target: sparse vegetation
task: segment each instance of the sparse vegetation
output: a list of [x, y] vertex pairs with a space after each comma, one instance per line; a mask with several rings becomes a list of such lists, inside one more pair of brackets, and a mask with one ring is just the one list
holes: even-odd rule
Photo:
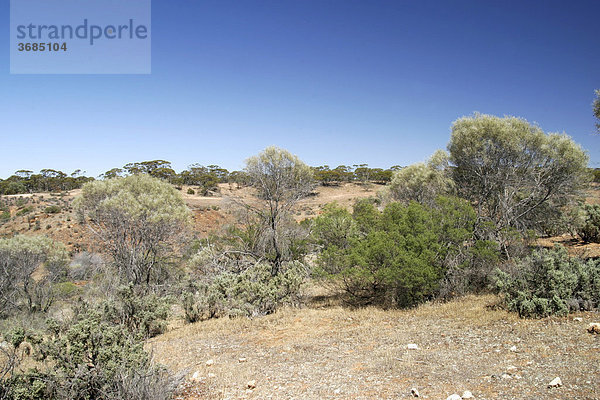
[[532, 255], [517, 264], [514, 268], [510, 268], [508, 272], [498, 270], [496, 276], [496, 285], [505, 299], [506, 304], [509, 310], [517, 312], [521, 317], [544, 317], [552, 315], [564, 315], [571, 311], [588, 310], [594, 310], [600, 303], [600, 262], [596, 260], [585, 261], [569, 256], [564, 248], [560, 247], [555, 249], [534, 251]]

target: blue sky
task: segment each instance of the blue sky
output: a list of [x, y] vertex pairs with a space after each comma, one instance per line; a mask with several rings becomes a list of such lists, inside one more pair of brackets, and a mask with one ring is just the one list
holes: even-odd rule
[[5, 178], [18, 169], [56, 168], [69, 173], [80, 167], [92, 176], [129, 162], [156, 159], [168, 159], [178, 171], [193, 163], [218, 164], [231, 170], [242, 168], [245, 159], [272, 144], [288, 149], [312, 166], [367, 163], [373, 167], [406, 165], [426, 159], [434, 151], [447, 145], [452, 121], [475, 112], [523, 117], [548, 132], [566, 132], [590, 152], [591, 166], [600, 167], [600, 135], [595, 134], [591, 105], [595, 89], [600, 89], [600, 48], [598, 42], [599, 1], [361, 1], [341, 0], [213, 1], [152, 0], [152, 75], [9, 75], [9, 5], [4, 1], [0, 7], [0, 22], [4, 36], [0, 46], [0, 134], [0, 177]]

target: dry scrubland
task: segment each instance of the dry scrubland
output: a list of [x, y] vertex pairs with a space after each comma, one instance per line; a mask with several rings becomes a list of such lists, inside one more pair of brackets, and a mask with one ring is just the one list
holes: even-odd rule
[[[151, 340], [148, 345], [157, 360], [176, 370], [188, 370], [192, 382], [181, 399], [382, 399], [411, 398], [410, 388], [417, 388], [423, 398], [444, 399], [451, 394], [470, 390], [477, 399], [600, 399], [600, 336], [588, 334], [585, 328], [590, 321], [597, 320], [598, 314], [582, 313], [563, 318], [524, 320], [494, 307], [498, 300], [495, 296], [469, 296], [444, 304], [425, 304], [413, 310], [393, 311], [374, 308], [351, 310], [334, 305], [323, 299], [304, 309], [287, 309], [263, 318], [253, 319], [215, 320], [183, 326]], [[558, 375], [565, 386], [549, 389], [547, 384]], [[247, 382], [256, 380], [256, 388], [248, 391]], [[418, 344], [418, 350], [407, 350], [407, 344]]]
[[[477, 399], [600, 399], [600, 335], [589, 335], [585, 329], [588, 323], [600, 319], [597, 313], [581, 313], [562, 318], [523, 320], [496, 307], [500, 299], [493, 296], [470, 296], [443, 304], [426, 304], [412, 310], [401, 311], [372, 308], [353, 310], [341, 307], [336, 299], [326, 297], [315, 287], [305, 294], [309, 305], [300, 309], [285, 309], [263, 318], [220, 319], [186, 325], [178, 317], [174, 319], [168, 332], [149, 341], [148, 346], [157, 361], [177, 371], [187, 371], [189, 380], [181, 399], [352, 399], [409, 398], [411, 388], [417, 388], [423, 398], [444, 399], [451, 394], [470, 390]], [[4, 196], [15, 200], [10, 210], [13, 216], [24, 206], [33, 207], [27, 214], [13, 218], [0, 227], [0, 236], [14, 233], [45, 234], [63, 242], [72, 250], [91, 248], [91, 241], [86, 229], [78, 224], [70, 205], [78, 190], [61, 196], [45, 194], [26, 196], [32, 201], [18, 207], [16, 203], [17, 196]], [[221, 185], [221, 195], [214, 197], [188, 196], [186, 186], [180, 191], [194, 214], [196, 232], [202, 237], [235, 219], [230, 210], [230, 197], [252, 198], [251, 190]], [[295, 216], [298, 221], [319, 214], [323, 205], [335, 201], [349, 208], [357, 198], [374, 196], [379, 187], [347, 184], [337, 187], [319, 187], [314, 194], [299, 203]], [[559, 242], [567, 246], [571, 254], [588, 257], [600, 257], [600, 244], [584, 244], [569, 236], [539, 240], [544, 247]], [[597, 186], [588, 196], [588, 203], [600, 203], [600, 191]], [[563, 387], [550, 389], [546, 385], [557, 376], [562, 379]], [[44, 212], [51, 204], [62, 208], [57, 214]], [[256, 389], [247, 389], [247, 382], [256, 380]], [[418, 344], [418, 350], [409, 350], [406, 346], [411, 343]]]

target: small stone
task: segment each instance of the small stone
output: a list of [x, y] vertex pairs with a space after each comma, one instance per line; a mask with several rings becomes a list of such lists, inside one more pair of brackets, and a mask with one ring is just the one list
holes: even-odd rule
[[414, 397], [419, 397], [419, 393], [417, 389], [416, 388], [412, 388], [411, 391], [411, 395]]
[[208, 359], [210, 360], [206, 361], [206, 366], [212, 366], [214, 364], [214, 360], [212, 359]]
[[199, 371], [195, 371], [194, 374], [193, 374], [191, 379], [194, 381], [198, 381], [200, 378], [200, 373]]
[[247, 358], [239, 358], [238, 361], [239, 363], [243, 363], [247, 361]]
[[510, 349], [511, 352], [517, 352], [517, 348], [514, 344]]
[[464, 391], [461, 397], [462, 397], [463, 400], [466, 399], [472, 399], [474, 398], [473, 394], [469, 391], [467, 390], [468, 391]]
[[252, 380], [248, 382], [247, 383], [247, 388], [250, 389], [255, 389], [256, 387], [256, 380]]
[[551, 381], [548, 385], [549, 388], [558, 387], [562, 386], [562, 382], [560, 378], [558, 377], [555, 378], [555, 379]]
[[407, 347], [407, 349], [412, 350], [418, 350], [418, 345], [416, 344], [408, 344]]
[[334, 390], [334, 394], [336, 394], [336, 395], [341, 393], [341, 391], [339, 388]]
[[253, 390], [249, 388], [247, 390], [246, 388], [246, 393], [249, 394], [253, 393]]
[[590, 323], [588, 326], [587, 331], [590, 333], [595, 334], [593, 333], [600, 334], [600, 323]]
[[505, 380], [509, 380], [512, 379], [511, 375], [505, 373], [501, 375], [501, 379]]
[[207, 374], [208, 378], [215, 378], [216, 376], [217, 375], [213, 373], [209, 373]]
[[518, 368], [512, 365], [511, 365], [506, 368], [506, 372], [509, 374], [513, 374], [517, 372], [518, 370]]
[[582, 322], [583, 320], [583, 318], [581, 317], [575, 317], [574, 316], [573, 321], [578, 322]]
[[460, 395], [456, 394], [451, 394], [453, 395], [448, 396], [446, 400], [462, 400]]

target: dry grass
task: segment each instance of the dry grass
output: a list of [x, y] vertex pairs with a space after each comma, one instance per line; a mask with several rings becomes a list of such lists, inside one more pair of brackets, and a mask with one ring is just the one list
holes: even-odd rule
[[[498, 302], [495, 296], [470, 296], [444, 304], [429, 304], [405, 311], [370, 308], [351, 310], [339, 307], [323, 308], [286, 309], [267, 317], [255, 319], [221, 319], [186, 325], [154, 339], [148, 344], [158, 361], [177, 371], [188, 370], [191, 375], [197, 371], [197, 394], [184, 397], [188, 399], [227, 399], [249, 398], [262, 399], [375, 399], [408, 398], [412, 387], [418, 388], [422, 397], [436, 399], [470, 389], [478, 399], [540, 398], [600, 399], [600, 336], [589, 335], [585, 329], [588, 322], [599, 319], [597, 314], [581, 314], [583, 321], [574, 321], [572, 317], [537, 320], [522, 320], [502, 310], [491, 307]], [[561, 377], [564, 387], [549, 390], [546, 385], [556, 376]], [[256, 380], [256, 390], [247, 390], [246, 382]], [[407, 350], [408, 343], [418, 344], [419, 350]], [[214, 360], [214, 364], [207, 367], [206, 360]], [[509, 349], [516, 345], [516, 352]]]

